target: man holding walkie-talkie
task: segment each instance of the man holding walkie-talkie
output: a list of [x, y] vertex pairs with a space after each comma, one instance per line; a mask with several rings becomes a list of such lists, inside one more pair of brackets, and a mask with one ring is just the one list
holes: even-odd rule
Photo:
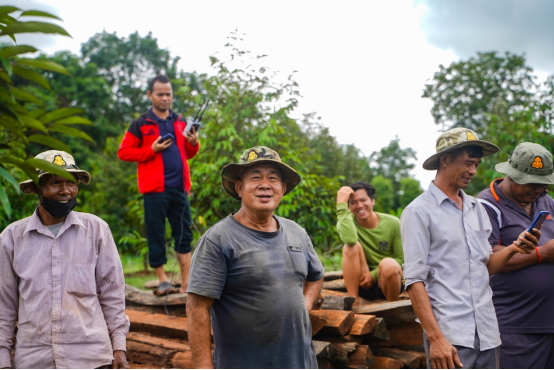
[[132, 123], [124, 137], [117, 154], [121, 160], [138, 162], [138, 187], [144, 198], [145, 225], [147, 234], [150, 266], [155, 269], [160, 283], [156, 293], [161, 295], [171, 293], [172, 287], [164, 271], [164, 266], [167, 262], [165, 250], [165, 219], [167, 218], [171, 226], [182, 277], [182, 282], [180, 292], [185, 293], [187, 285], [190, 263], [191, 244], [193, 237], [190, 227], [192, 222], [189, 202], [187, 196], [191, 186], [190, 172], [187, 160], [194, 157], [200, 148], [197, 130], [199, 126], [199, 119], [189, 123], [170, 109], [173, 96], [172, 86], [169, 78], [163, 75], [158, 75], [150, 81], [147, 95], [152, 103], [152, 108]]

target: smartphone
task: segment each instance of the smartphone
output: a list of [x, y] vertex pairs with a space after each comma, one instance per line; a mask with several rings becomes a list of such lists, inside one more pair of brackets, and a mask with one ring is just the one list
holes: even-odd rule
[[194, 131], [197, 132], [199, 131], [201, 124], [201, 123], [202, 122], [191, 119], [189, 119], [185, 128], [185, 132], [193, 133], [192, 132], [192, 128], [194, 128]]
[[549, 213], [548, 211], [543, 211], [539, 213], [527, 231], [530, 232], [534, 228], [539, 229], [547, 217], [548, 217]]
[[164, 143], [169, 140], [174, 140], [175, 138], [173, 134], [169, 133], [163, 136], [162, 137], [160, 141], [160, 143]]

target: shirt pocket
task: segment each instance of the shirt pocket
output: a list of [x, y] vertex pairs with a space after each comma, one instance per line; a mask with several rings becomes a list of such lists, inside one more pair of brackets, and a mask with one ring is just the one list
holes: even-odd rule
[[302, 246], [289, 246], [287, 249], [292, 262], [293, 268], [295, 273], [305, 278], [307, 277], [308, 268], [308, 264], [306, 256]]
[[71, 263], [69, 266], [67, 285], [66, 293], [81, 297], [97, 295], [96, 283], [95, 264], [89, 263]]
[[491, 251], [491, 247], [488, 241], [489, 236], [491, 232], [490, 230], [473, 230], [474, 239], [473, 243], [476, 247], [476, 256], [482, 263], [487, 263], [489, 259]]

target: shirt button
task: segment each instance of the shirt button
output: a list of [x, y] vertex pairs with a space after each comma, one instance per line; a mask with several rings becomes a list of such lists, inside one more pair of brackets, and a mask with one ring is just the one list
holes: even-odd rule
[[475, 284], [472, 284], [472, 287], [475, 287]]

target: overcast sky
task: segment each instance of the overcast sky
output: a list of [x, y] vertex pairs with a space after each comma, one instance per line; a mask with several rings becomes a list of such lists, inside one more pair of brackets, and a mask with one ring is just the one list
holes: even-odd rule
[[[440, 133], [430, 114], [431, 102], [420, 97], [424, 84], [441, 65], [473, 56], [476, 51], [525, 52], [529, 63], [543, 76], [551, 73], [554, 62], [554, 49], [551, 45], [554, 34], [554, 2], [546, 0], [491, 0], [337, 1], [170, 1], [85, 1], [63, 0], [35, 1], [21, 0], [13, 3], [27, 9], [34, 8], [48, 10], [59, 15], [72, 38], [45, 36], [41, 38], [43, 51], [49, 53], [66, 49], [78, 53], [81, 44], [98, 31], [116, 32], [121, 37], [137, 31], [143, 36], [151, 31], [161, 47], [169, 49], [172, 55], [182, 57], [178, 67], [186, 71], [210, 72], [209, 56], [221, 51], [230, 32], [237, 28], [246, 34], [246, 48], [256, 54], [267, 54], [266, 63], [283, 73], [298, 71], [296, 77], [302, 97], [295, 114], [298, 119], [302, 113], [315, 112], [342, 144], [353, 143], [367, 155], [385, 146], [398, 135], [402, 147], [412, 147], [417, 151], [418, 159], [414, 173], [425, 189], [435, 173], [421, 169], [423, 161], [435, 152], [435, 141]], [[18, 43], [35, 41], [21, 38]]]

